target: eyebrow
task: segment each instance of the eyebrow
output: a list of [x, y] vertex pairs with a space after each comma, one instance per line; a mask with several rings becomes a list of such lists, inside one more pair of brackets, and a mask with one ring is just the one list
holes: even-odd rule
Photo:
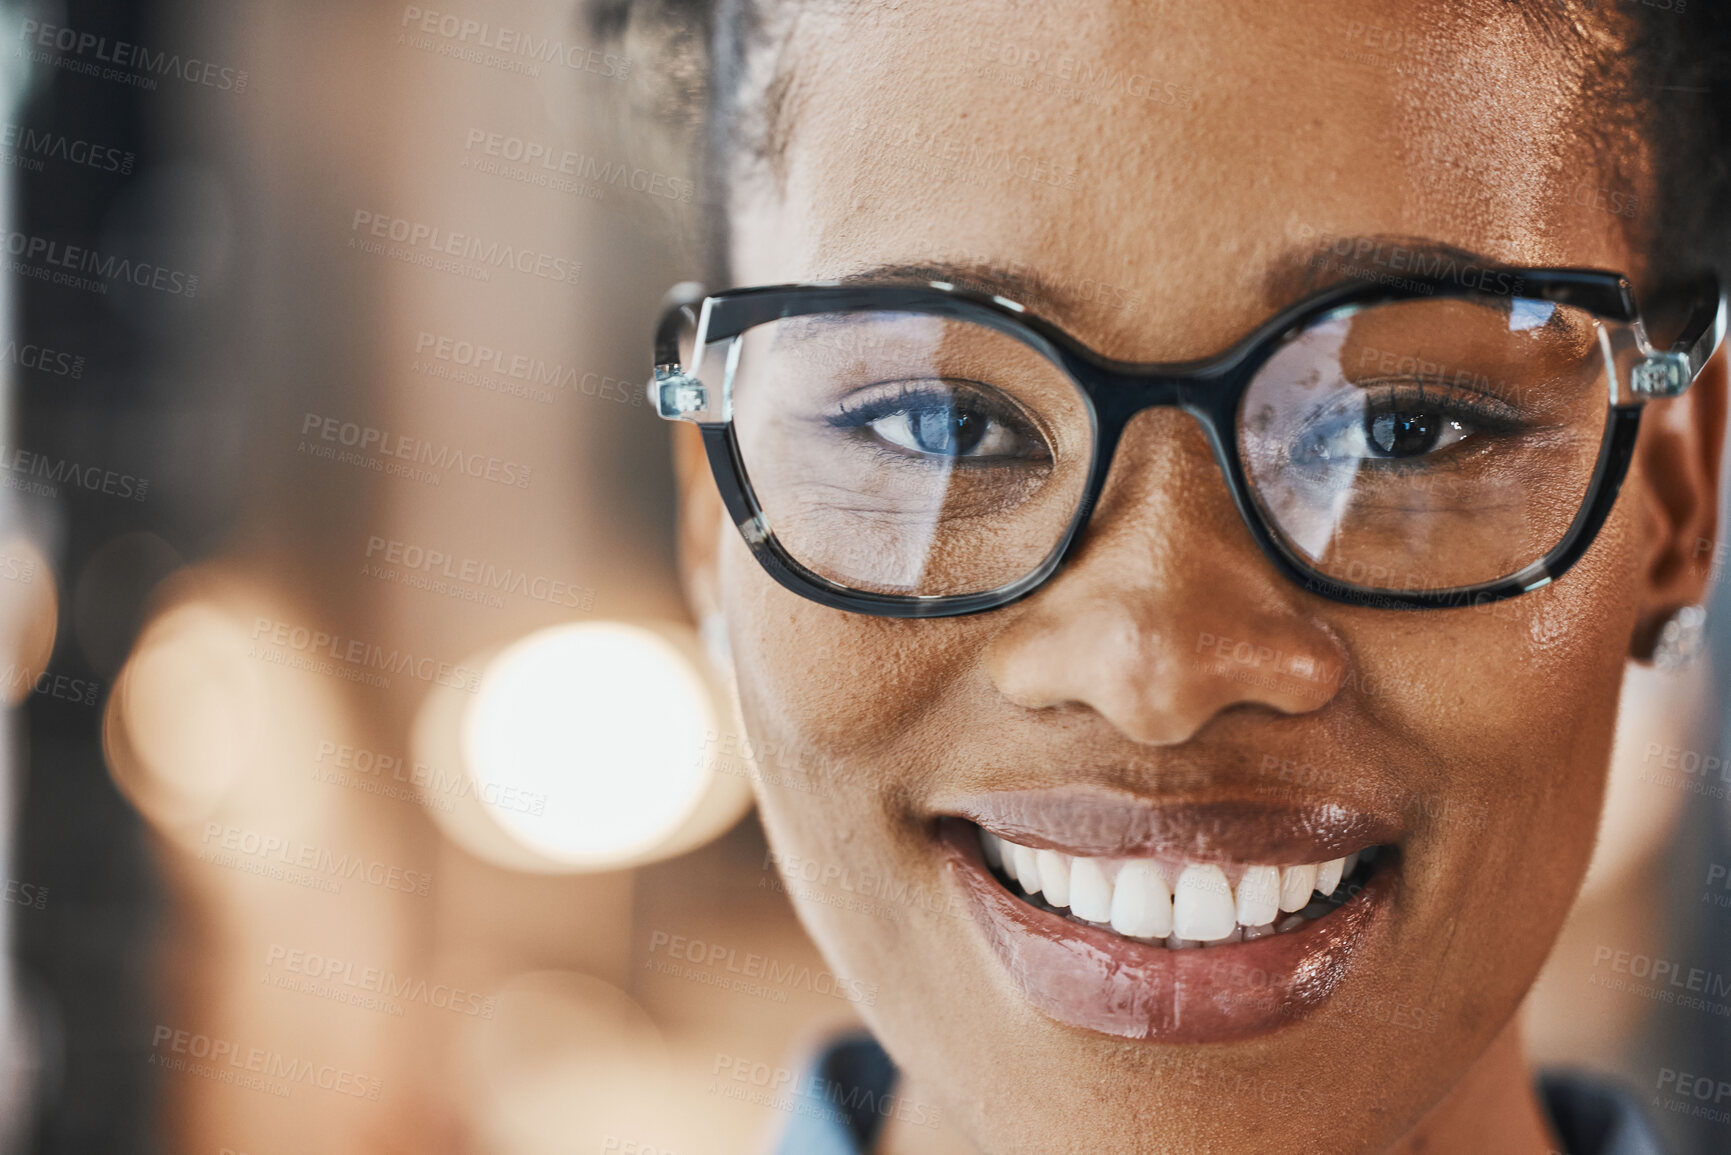
[[1290, 246], [1276, 256], [1263, 277], [1263, 293], [1271, 308], [1279, 309], [1346, 280], [1361, 279], [1394, 283], [1419, 275], [1463, 276], [1468, 268], [1497, 271], [1516, 267], [1479, 252], [1428, 238], [1390, 234], [1338, 235], [1312, 229], [1316, 237]]
[[1093, 278], [1048, 279], [1033, 265], [1018, 261], [1001, 264], [985, 261], [966, 260], [953, 262], [885, 263], [869, 267], [837, 278], [843, 285], [898, 284], [920, 285], [939, 282], [996, 296], [1026, 307], [1054, 320], [1074, 319], [1084, 313], [1088, 300], [1076, 291], [1075, 286]]
[[[1381, 280], [1392, 283], [1420, 275], [1461, 276], [1468, 270], [1504, 270], [1516, 267], [1477, 251], [1428, 238], [1391, 234], [1339, 235], [1318, 231], [1314, 240], [1293, 244], [1276, 255], [1261, 277], [1261, 289], [1269, 311], [1277, 311], [1336, 284], [1353, 279]], [[1054, 319], [1075, 318], [1086, 312], [1092, 298], [1076, 291], [1078, 285], [1105, 283], [1090, 277], [1055, 278], [1044, 275], [1036, 265], [1018, 261], [1001, 264], [986, 260], [881, 263], [838, 278], [842, 284], [921, 284], [938, 281], [1011, 299]]]
[[[1390, 234], [1339, 235], [1316, 231], [1314, 236], [1279, 251], [1262, 274], [1261, 285], [1267, 317], [1335, 285], [1357, 279], [1396, 285], [1416, 274], [1469, 278], [1472, 272], [1503, 272], [1519, 268], [1470, 249], [1424, 237]], [[936, 262], [884, 262], [835, 278], [843, 285], [927, 284], [935, 281], [983, 292], [1025, 307], [1073, 332], [1089, 310], [1090, 298], [1076, 289], [1085, 284], [1103, 284], [1092, 278], [1048, 279], [1034, 265], [1016, 260], [1005, 264], [972, 259]], [[1493, 294], [1490, 301], [1480, 297], [1458, 298], [1511, 313], [1513, 294]], [[1555, 313], [1544, 322], [1545, 329], [1557, 328], [1561, 317]], [[1233, 336], [1234, 344], [1255, 327]]]

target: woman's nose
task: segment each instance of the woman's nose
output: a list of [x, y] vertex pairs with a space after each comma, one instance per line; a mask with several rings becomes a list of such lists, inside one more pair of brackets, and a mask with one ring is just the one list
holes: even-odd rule
[[1256, 704], [1290, 715], [1324, 706], [1348, 678], [1348, 655], [1330, 627], [1315, 614], [1323, 604], [1306, 597], [1263, 556], [1240, 518], [1200, 428], [1192, 418], [1170, 409], [1141, 413], [1125, 431], [1080, 551], [1060, 573], [1021, 606], [987, 650], [987, 670], [1001, 694], [1027, 709], [1086, 706], [1136, 742], [1174, 745], [1192, 738], [1216, 715], [1237, 705]]

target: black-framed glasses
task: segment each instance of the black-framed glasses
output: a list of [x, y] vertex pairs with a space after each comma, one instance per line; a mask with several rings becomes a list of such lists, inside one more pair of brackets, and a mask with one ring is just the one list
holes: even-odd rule
[[1337, 285], [1283, 311], [1219, 356], [1171, 365], [1107, 360], [1016, 302], [936, 281], [912, 285], [803, 284], [741, 289], [707, 297], [690, 283], [672, 290], [656, 334], [651, 400], [664, 418], [697, 423], [726, 508], [760, 563], [784, 587], [832, 608], [879, 616], [928, 617], [984, 612], [1030, 594], [1076, 552], [1128, 421], [1147, 407], [1177, 407], [1199, 420], [1248, 530], [1269, 559], [1303, 588], [1339, 602], [1391, 608], [1440, 608], [1509, 598], [1547, 585], [1580, 559], [1604, 523], [1628, 468], [1643, 404], [1686, 391], [1722, 341], [1727, 301], [1716, 280], [1695, 288], [1682, 335], [1667, 351], [1651, 346], [1624, 276], [1596, 270], [1508, 268], [1466, 286], [1457, 278], [1406, 276], [1398, 287], [1360, 280]]

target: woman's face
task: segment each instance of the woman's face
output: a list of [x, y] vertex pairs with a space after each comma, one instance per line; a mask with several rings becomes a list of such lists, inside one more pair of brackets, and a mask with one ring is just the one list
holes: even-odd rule
[[[1635, 636], [1701, 590], [1679, 558], [1711, 532], [1716, 439], [1689, 430], [1717, 412], [1708, 388], [1649, 414], [1637, 460], [1613, 516], [1583, 562], [1553, 586], [1492, 607], [1414, 613], [1344, 606], [1309, 595], [1276, 572], [1250, 539], [1195, 420], [1171, 408], [1142, 412], [1128, 428], [1081, 554], [1033, 597], [984, 615], [896, 621], [829, 610], [774, 585], [722, 514], [702, 467], [689, 469], [684, 531], [697, 610], [725, 613], [749, 735], [766, 757], [760, 811], [803, 920], [837, 971], [878, 987], [869, 1023], [911, 1078], [984, 1150], [1158, 1150], [1379, 1149], [1403, 1134], [1464, 1075], [1509, 1021], [1558, 930], [1590, 853], [1623, 667]], [[1186, 3], [905, 5], [851, 17], [806, 11], [774, 37], [780, 58], [766, 127], [775, 155], [737, 183], [731, 248], [740, 284], [813, 281], [885, 266], [950, 266], [954, 280], [1018, 298], [1106, 355], [1138, 362], [1207, 356], [1344, 270], [1306, 266], [1328, 237], [1450, 245], [1501, 263], [1639, 271], [1626, 207], [1646, 203], [1641, 155], [1618, 152], [1582, 128], [1605, 120], [1578, 98], [1587, 77], [1508, 5], [1382, 5], [1328, 2], [1249, 6]], [[983, 866], [975, 823], [1032, 848], [1163, 863], [1168, 881], [1187, 864], [1300, 866], [1384, 844], [1372, 885], [1326, 917], [1275, 939], [1169, 952], [1034, 909]], [[1374, 275], [1393, 244], [1346, 258]]]

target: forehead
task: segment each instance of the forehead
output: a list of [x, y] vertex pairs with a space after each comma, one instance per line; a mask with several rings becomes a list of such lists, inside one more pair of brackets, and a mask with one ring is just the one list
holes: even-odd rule
[[1592, 69], [1580, 42], [1536, 32], [1524, 5], [1339, 3], [1022, 2], [985, 0], [972, 3], [794, 9], [765, 49], [775, 57], [765, 91], [774, 176], [741, 185], [732, 251], [740, 280], [755, 283], [837, 276], [879, 266], [950, 264], [1004, 269], [1033, 304], [1110, 354], [1151, 359], [1200, 355], [1220, 347], [1290, 300], [1307, 277], [1293, 275], [1328, 237], [1386, 236], [1451, 245], [1506, 263], [1623, 268], [1631, 261], [1621, 206], [1639, 199], [1586, 124], [1582, 97]]

